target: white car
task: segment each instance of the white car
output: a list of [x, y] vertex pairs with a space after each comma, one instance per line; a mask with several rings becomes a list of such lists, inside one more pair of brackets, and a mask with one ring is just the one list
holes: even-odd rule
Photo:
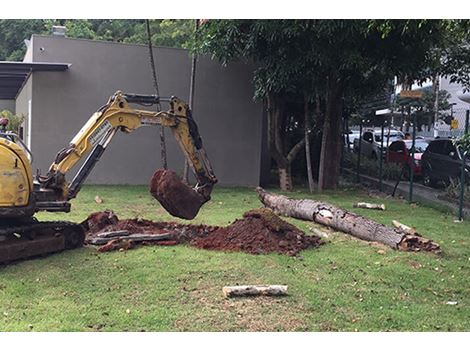
[[[380, 155], [381, 141], [381, 129], [375, 129], [373, 130], [367, 130], [363, 131], [361, 145], [361, 154], [370, 157], [377, 160]], [[384, 140], [383, 144], [385, 151], [391, 143], [397, 140], [404, 139], [404, 133], [398, 130], [392, 130], [384, 129]], [[359, 138], [354, 139], [354, 151], [357, 152], [359, 151]]]

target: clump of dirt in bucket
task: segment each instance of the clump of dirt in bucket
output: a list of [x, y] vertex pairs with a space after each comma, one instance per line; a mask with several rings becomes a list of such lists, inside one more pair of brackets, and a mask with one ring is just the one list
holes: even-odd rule
[[189, 243], [199, 248], [230, 251], [241, 251], [256, 254], [261, 254], [273, 252], [294, 256], [298, 254], [301, 250], [313, 247], [317, 247], [324, 243], [318, 236], [308, 236], [303, 232], [294, 226], [284, 221], [267, 208], [247, 211], [244, 215], [242, 219], [237, 220], [227, 227], [218, 229], [208, 235], [209, 236], [196, 238]]
[[155, 172], [150, 183], [150, 192], [154, 198], [158, 200], [163, 207], [172, 215], [181, 218], [190, 220], [194, 218], [205, 201], [204, 197], [187, 185], [183, 183], [175, 172], [171, 170], [160, 169]]

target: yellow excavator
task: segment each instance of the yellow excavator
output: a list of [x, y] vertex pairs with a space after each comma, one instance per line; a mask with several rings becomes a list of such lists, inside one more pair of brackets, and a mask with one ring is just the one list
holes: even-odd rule
[[[172, 215], [187, 219], [195, 217], [201, 205], [209, 200], [212, 189], [217, 180], [202, 144], [197, 125], [187, 104], [176, 97], [164, 98], [153, 95], [126, 94], [118, 91], [90, 118], [66, 148], [60, 151], [46, 174], [33, 177], [32, 166], [32, 154], [23, 142], [16, 134], [0, 130], [0, 263], [51, 253], [82, 246], [85, 235], [82, 225], [64, 221], [40, 222], [33, 216], [37, 212], [43, 211], [54, 212], [69, 212], [71, 208], [70, 200], [76, 197], [86, 179], [115, 135], [119, 131], [129, 133], [141, 127], [159, 125], [167, 127], [171, 130], [191, 167], [197, 181], [196, 186], [192, 189], [180, 181], [160, 182], [163, 186], [170, 183], [173, 190], [152, 190], [152, 193]], [[162, 103], [169, 103], [169, 110], [159, 112], [136, 109], [129, 104], [148, 106]], [[86, 158], [70, 183], [66, 181], [67, 172]], [[181, 204], [193, 201], [191, 212], [185, 211], [189, 204]], [[180, 196], [173, 199], [171, 191]]]

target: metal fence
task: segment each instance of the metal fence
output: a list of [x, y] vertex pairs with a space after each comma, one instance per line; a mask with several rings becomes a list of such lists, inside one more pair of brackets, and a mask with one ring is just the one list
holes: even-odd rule
[[[434, 126], [434, 129], [430, 131], [423, 130], [418, 132], [416, 126], [416, 119], [415, 117], [410, 131], [413, 141], [413, 146], [410, 153], [411, 160], [414, 160], [414, 147], [416, 137], [420, 136], [433, 138], [437, 137], [442, 138], [448, 137], [455, 138], [461, 137], [468, 132], [470, 115], [470, 110], [460, 109], [456, 109], [451, 113], [451, 118], [446, 121], [437, 121]], [[359, 142], [355, 147], [357, 155], [354, 161], [355, 166], [356, 182], [360, 183], [361, 163], [366, 162], [361, 160], [365, 156], [361, 156], [362, 142], [361, 134], [364, 130], [363, 122], [358, 126], [345, 126], [345, 130], [359, 131]], [[459, 189], [459, 209], [458, 214], [459, 220], [463, 220], [463, 215], [464, 193], [467, 187], [465, 180], [466, 161], [469, 157], [466, 153], [462, 153], [460, 182]], [[405, 179], [405, 174], [408, 174], [406, 178], [409, 183], [409, 193], [408, 198], [409, 202], [413, 202], [413, 183], [415, 182], [412, 171], [406, 172], [406, 165], [404, 165], [396, 182], [395, 189], [392, 195], [393, 196], [400, 181]], [[385, 125], [380, 126], [382, 136], [381, 140], [380, 155], [378, 158], [379, 176], [379, 187], [382, 191], [383, 175], [383, 164], [386, 151], [383, 145], [383, 132]], [[352, 156], [353, 151], [345, 142], [345, 153]], [[344, 157], [343, 156], [342, 161], [343, 164]]]

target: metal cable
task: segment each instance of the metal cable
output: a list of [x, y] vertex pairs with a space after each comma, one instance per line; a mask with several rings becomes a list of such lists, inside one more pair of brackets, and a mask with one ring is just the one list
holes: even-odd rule
[[[147, 18], [146, 22], [148, 42], [149, 56], [149, 60], [152, 72], [153, 84], [156, 96], [160, 96], [159, 91], [156, 69], [153, 51], [150, 26], [150, 22]], [[162, 167], [167, 170], [167, 161], [166, 148], [164, 128], [161, 124], [160, 129], [160, 135], [161, 157]], [[157, 113], [161, 111], [161, 105], [158, 101], [156, 105], [157, 109]]]

